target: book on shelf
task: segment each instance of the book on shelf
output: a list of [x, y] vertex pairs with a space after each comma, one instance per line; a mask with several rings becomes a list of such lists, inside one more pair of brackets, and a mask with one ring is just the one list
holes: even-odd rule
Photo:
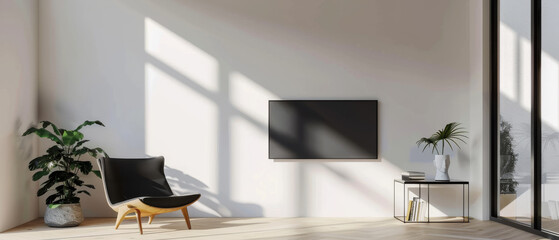
[[416, 207], [415, 212], [416, 214], [414, 216], [414, 221], [418, 221], [419, 217], [419, 210], [421, 207], [421, 202], [419, 201], [417, 201], [417, 209]]
[[409, 180], [425, 180], [425, 177], [412, 177], [402, 176], [402, 180], [408, 181]]
[[425, 216], [426, 210], [428, 206], [427, 206], [426, 202], [422, 200], [417, 197], [413, 197], [413, 199], [409, 201], [407, 214], [406, 217], [406, 221], [414, 222], [421, 221], [426, 221]]
[[402, 180], [424, 180], [425, 178], [425, 174], [424, 172], [410, 171], [405, 171], [407, 172], [402, 172]]
[[407, 221], [411, 221], [413, 219], [413, 215], [414, 211], [413, 211], [415, 203], [412, 199], [411, 203], [412, 202], [410, 210], [410, 214], [407, 220]]
[[408, 210], [406, 215], [405, 218], [406, 221], [409, 221], [409, 218], [411, 213], [412, 205], [413, 201], [411, 200], [410, 199], [408, 206]]
[[415, 177], [423, 176], [424, 178], [425, 174], [424, 172], [414, 171], [404, 171], [406, 172], [402, 172], [402, 176]]
[[410, 201], [411, 203], [411, 207], [409, 209], [410, 214], [409, 215], [407, 219], [407, 221], [415, 221], [415, 216], [416, 218], [417, 213], [416, 213], [418, 205], [417, 202], [419, 198], [417, 197], [412, 197], [414, 198]]
[[421, 204], [419, 216], [419, 221], [426, 221], [425, 216], [426, 211], [428, 206], [427, 206], [425, 201], [421, 200], [420, 202]]

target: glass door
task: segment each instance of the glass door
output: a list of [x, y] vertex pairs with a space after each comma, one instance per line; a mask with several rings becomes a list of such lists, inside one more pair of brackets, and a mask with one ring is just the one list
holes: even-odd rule
[[531, 144], [532, 88], [532, 74], [531, 65], [532, 53], [530, 0], [501, 0], [500, 4], [499, 17], [499, 85], [499, 112], [498, 121], [499, 135], [498, 174], [499, 188], [498, 202], [499, 209], [498, 213], [500, 217], [526, 224], [531, 224], [532, 208]]
[[492, 85], [491, 96], [491, 172], [491, 219], [500, 222], [554, 239], [559, 238], [559, 13], [559, 0], [491, 0], [491, 81]]
[[541, 25], [541, 161], [542, 165], [541, 188], [541, 221], [542, 229], [554, 232], [559, 234], [559, 14], [559, 1], [555, 0], [542, 0]]

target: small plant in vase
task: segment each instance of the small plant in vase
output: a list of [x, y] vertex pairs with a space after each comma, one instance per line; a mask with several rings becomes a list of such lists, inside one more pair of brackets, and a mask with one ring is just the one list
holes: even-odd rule
[[[86, 121], [73, 130], [61, 129], [49, 121], [42, 121], [35, 127], [29, 128], [22, 136], [34, 134], [42, 138], [48, 138], [56, 144], [46, 150], [46, 154], [38, 157], [30, 161], [28, 167], [30, 171], [37, 171], [33, 174], [32, 181], [37, 181], [46, 176], [47, 180], [40, 185], [37, 196], [41, 196], [52, 190], [52, 194], [46, 198], [46, 202], [47, 206], [44, 220], [47, 225], [53, 227], [66, 227], [79, 225], [83, 220], [83, 216], [81, 210], [79, 194], [91, 195], [85, 188], [95, 189], [92, 184], [86, 184], [81, 180], [79, 175], [87, 175], [92, 172], [101, 178], [100, 172], [93, 169], [91, 162], [79, 160], [82, 156], [87, 155], [95, 157], [99, 154], [108, 155], [100, 148], [88, 148], [83, 145], [90, 140], [83, 140], [84, 136], [80, 131], [84, 126], [96, 125], [105, 126], [99, 121]], [[46, 128], [50, 127], [52, 132]]]
[[[454, 147], [458, 147], [460, 149], [459, 143], [461, 142], [465, 144], [465, 139], [467, 138], [465, 129], [461, 127], [459, 123], [453, 122], [446, 125], [443, 129], [439, 130], [435, 133], [429, 137], [424, 137], [417, 141], [418, 148], [424, 145], [422, 151], [425, 151], [428, 147], [431, 148], [433, 154], [436, 152], [434, 163], [436, 170], [435, 180], [440, 181], [449, 181], [450, 179], [448, 174], [448, 170], [450, 162], [450, 156], [447, 154], [445, 154], [445, 148], [449, 146], [452, 151], [454, 151]], [[439, 147], [441, 151], [439, 151]]]

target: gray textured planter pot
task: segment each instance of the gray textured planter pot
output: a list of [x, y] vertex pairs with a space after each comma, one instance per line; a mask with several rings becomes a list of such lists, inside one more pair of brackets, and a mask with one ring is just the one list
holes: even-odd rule
[[51, 227], [70, 227], [77, 226], [82, 223], [84, 219], [81, 207], [79, 203], [73, 204], [62, 204], [55, 208], [46, 207], [44, 219], [45, 224]]

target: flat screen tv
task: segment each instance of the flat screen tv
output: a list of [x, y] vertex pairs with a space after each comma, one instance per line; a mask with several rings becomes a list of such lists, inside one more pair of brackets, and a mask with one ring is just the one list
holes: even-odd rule
[[378, 159], [378, 101], [374, 100], [270, 100], [269, 105], [269, 159]]

